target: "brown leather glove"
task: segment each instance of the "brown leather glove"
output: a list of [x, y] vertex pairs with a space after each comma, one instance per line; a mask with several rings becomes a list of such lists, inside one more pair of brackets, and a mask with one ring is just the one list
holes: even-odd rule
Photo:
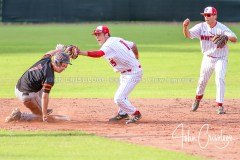
[[227, 44], [228, 38], [226, 35], [215, 35], [212, 39], [213, 43], [217, 45], [217, 48], [222, 48]]
[[67, 48], [63, 51], [68, 54], [70, 55], [68, 56], [72, 59], [76, 59], [77, 58], [80, 51], [77, 46], [71, 45], [65, 47]]

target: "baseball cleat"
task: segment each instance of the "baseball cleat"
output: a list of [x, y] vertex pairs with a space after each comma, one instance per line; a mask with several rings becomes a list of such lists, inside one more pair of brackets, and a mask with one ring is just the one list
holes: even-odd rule
[[123, 119], [127, 119], [125, 120], [129, 119], [129, 115], [127, 114], [122, 115], [118, 114], [114, 117], [109, 119], [109, 122], [115, 122], [119, 121]]
[[12, 121], [16, 121], [20, 120], [21, 116], [21, 113], [19, 108], [15, 108], [12, 112], [7, 118], [6, 116], [5, 122], [7, 122], [7, 123]]
[[200, 102], [200, 101], [196, 99], [192, 106], [191, 111], [196, 111], [198, 109]]
[[135, 123], [141, 119], [142, 117], [141, 113], [139, 111], [139, 114], [132, 116], [134, 117], [126, 121], [126, 124]]
[[47, 115], [50, 115], [53, 111], [53, 109], [47, 109]]
[[223, 106], [219, 106], [219, 108], [217, 110], [217, 114], [225, 114], [227, 112], [224, 111], [224, 107]]

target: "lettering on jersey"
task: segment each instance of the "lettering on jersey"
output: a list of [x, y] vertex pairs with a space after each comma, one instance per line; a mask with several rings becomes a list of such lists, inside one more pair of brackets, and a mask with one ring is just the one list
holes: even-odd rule
[[118, 41], [123, 44], [128, 50], [131, 50], [129, 46], [122, 40]]
[[211, 41], [210, 40], [214, 37], [212, 36], [211, 36], [201, 35], [201, 40]]
[[109, 61], [112, 66], [115, 67], [117, 64], [114, 60], [110, 58]]
[[28, 70], [31, 71], [38, 70], [42, 69], [42, 65], [40, 64]]

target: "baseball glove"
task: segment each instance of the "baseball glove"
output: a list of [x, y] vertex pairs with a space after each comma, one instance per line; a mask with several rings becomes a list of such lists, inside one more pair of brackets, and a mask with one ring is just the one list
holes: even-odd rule
[[216, 35], [212, 38], [212, 42], [217, 45], [217, 48], [222, 48], [227, 44], [228, 38], [226, 35]]
[[61, 44], [57, 44], [56, 49], [60, 49], [64, 52], [70, 55], [68, 56], [72, 59], [76, 59], [77, 58], [80, 51], [77, 46], [72, 45], [68, 45], [66, 46]]

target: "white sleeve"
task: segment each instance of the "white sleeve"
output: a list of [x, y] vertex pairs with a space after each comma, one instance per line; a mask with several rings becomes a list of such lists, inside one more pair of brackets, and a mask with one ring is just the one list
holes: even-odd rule
[[114, 56], [112, 56], [113, 50], [110, 46], [106, 45], [104, 45], [99, 49], [105, 53], [104, 57], [105, 56], [106, 58], [110, 58]]
[[237, 37], [229, 28], [224, 25], [223, 26], [223, 34], [229, 37], [233, 37], [237, 38]]
[[196, 25], [189, 30], [190, 34], [190, 38], [192, 39], [195, 38], [200, 38], [201, 34], [201, 29], [202, 23], [200, 23]]
[[134, 42], [129, 41], [125, 40], [124, 41], [131, 49], [133, 47], [134, 43]]

